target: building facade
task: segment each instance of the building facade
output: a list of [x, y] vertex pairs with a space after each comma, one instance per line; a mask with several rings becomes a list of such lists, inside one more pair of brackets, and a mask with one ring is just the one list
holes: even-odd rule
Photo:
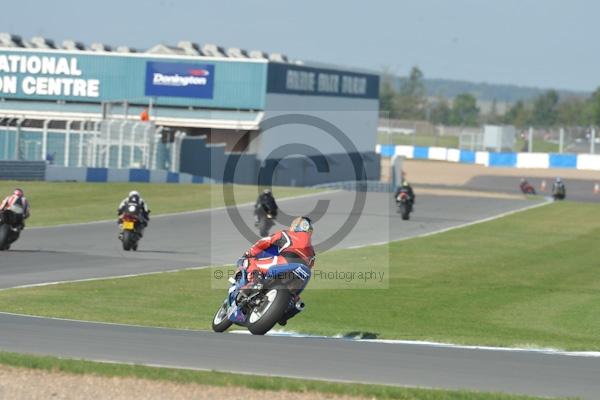
[[[379, 77], [372, 74], [332, 68], [325, 68], [261, 59], [77, 50], [17, 48], [0, 48], [0, 159], [43, 160], [66, 166], [86, 166], [163, 168], [205, 176], [218, 180], [231, 180], [249, 183], [256, 182], [261, 172], [268, 171], [278, 184], [306, 185], [338, 180], [352, 180], [361, 174], [348, 173], [348, 162], [362, 171], [365, 179], [378, 179], [378, 157], [375, 152], [378, 109]], [[237, 160], [233, 173], [231, 158]]]

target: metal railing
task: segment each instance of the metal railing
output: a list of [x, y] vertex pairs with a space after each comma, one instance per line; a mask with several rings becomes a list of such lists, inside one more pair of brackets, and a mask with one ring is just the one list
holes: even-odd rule
[[[161, 128], [148, 121], [135, 121], [120, 119], [106, 119], [99, 121], [81, 120], [54, 121], [49, 119], [25, 125], [23, 119], [5, 117], [0, 120], [0, 160], [37, 161], [45, 161], [51, 164], [69, 167], [149, 168], [177, 171], [179, 164], [170, 160], [177, 161], [182, 134], [177, 132], [175, 147], [170, 143], [162, 143]], [[58, 123], [60, 128], [53, 127], [53, 123]]]

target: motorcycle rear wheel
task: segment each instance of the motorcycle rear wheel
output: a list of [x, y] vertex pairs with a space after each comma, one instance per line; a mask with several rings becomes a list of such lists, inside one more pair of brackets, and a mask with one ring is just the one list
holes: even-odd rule
[[123, 233], [122, 241], [122, 245], [124, 250], [127, 251], [131, 250], [134, 247], [135, 243], [135, 234], [133, 231], [125, 230]]
[[4, 224], [0, 224], [0, 251], [7, 250], [8, 250], [9, 246], [10, 246], [9, 242], [10, 228], [8, 225]]
[[410, 214], [409, 206], [407, 204], [403, 203], [401, 203], [400, 207], [400, 211], [402, 219], [405, 220], [409, 220]]
[[253, 309], [248, 319], [248, 328], [251, 333], [255, 335], [263, 335], [273, 328], [277, 322], [281, 320], [290, 303], [291, 295], [290, 291], [287, 289], [272, 289], [265, 294], [263, 303], [258, 307]]

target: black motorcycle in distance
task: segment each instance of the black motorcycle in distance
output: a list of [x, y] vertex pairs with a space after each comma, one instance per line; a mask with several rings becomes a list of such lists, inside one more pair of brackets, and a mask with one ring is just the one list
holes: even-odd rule
[[12, 243], [13, 243], [19, 238], [23, 225], [23, 208], [18, 205], [14, 205], [9, 209], [0, 211], [0, 251], [9, 250]]
[[120, 238], [124, 250], [128, 251], [132, 250], [137, 251], [138, 247], [138, 243], [142, 236], [143, 222], [141, 217], [141, 208], [138, 204], [132, 203], [128, 203], [125, 208], [125, 209], [120, 218], [120, 225], [121, 229]]
[[566, 197], [566, 190], [563, 184], [559, 186], [553, 188], [553, 199], [556, 200], [564, 200]]
[[258, 217], [258, 221], [257, 225], [259, 230], [259, 234], [261, 237], [265, 237], [269, 236], [270, 229], [275, 225], [275, 221], [276, 213], [274, 212], [265, 211], [262, 207], [258, 207], [256, 211]]
[[412, 210], [412, 206], [408, 192], [402, 189], [396, 198], [396, 203], [398, 208], [398, 212], [400, 213], [403, 220], [409, 220]]

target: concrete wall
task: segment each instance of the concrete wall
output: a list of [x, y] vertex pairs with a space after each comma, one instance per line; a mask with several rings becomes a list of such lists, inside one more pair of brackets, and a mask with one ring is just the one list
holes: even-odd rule
[[260, 177], [259, 182], [264, 185], [299, 186], [311, 186], [325, 183], [357, 180], [357, 172], [362, 180], [379, 180], [380, 174], [380, 158], [375, 152], [369, 153], [355, 153], [351, 155], [345, 154], [331, 154], [324, 156], [297, 157], [281, 159], [268, 159], [261, 164]]
[[256, 155], [245, 153], [226, 153], [224, 145], [207, 144], [202, 138], [184, 138], [182, 142], [181, 154], [180, 171], [196, 175], [209, 177], [218, 182], [223, 181], [248, 184], [308, 186], [329, 182], [356, 180], [355, 166], [361, 174], [364, 168], [366, 180], [379, 180], [380, 166], [379, 155], [372, 151], [368, 152], [347, 154], [346, 152], [333, 154], [270, 158], [265, 160], [259, 160]]
[[[363, 152], [371, 152], [375, 149], [378, 121], [378, 99], [358, 99], [334, 97], [278, 94], [267, 94], [265, 116], [261, 128], [271, 118], [295, 113], [320, 118], [328, 122], [342, 131], [352, 144], [352, 148], [342, 145], [329, 133], [321, 129], [301, 124], [288, 124], [261, 131], [251, 149], [256, 152], [259, 159], [276, 158], [281, 158], [273, 152], [277, 149], [290, 144], [297, 144], [303, 155], [330, 154], [341, 154], [354, 151]], [[304, 149], [304, 145], [314, 149], [307, 153]]]
[[46, 163], [43, 161], [0, 161], [0, 180], [44, 180], [46, 169]]

